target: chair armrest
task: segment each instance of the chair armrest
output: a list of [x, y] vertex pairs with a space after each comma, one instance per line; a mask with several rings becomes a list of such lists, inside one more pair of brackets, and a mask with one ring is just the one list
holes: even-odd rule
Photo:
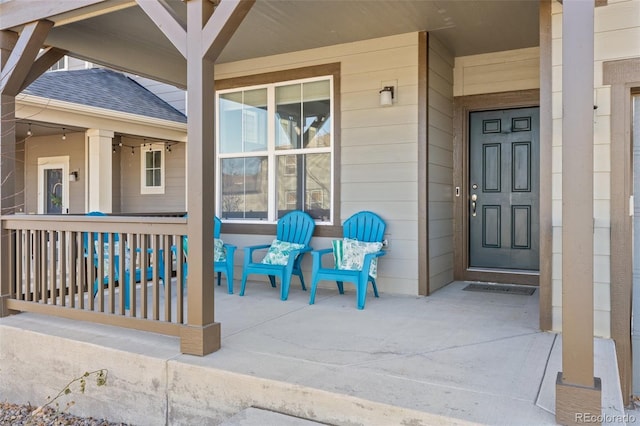
[[272, 245], [268, 244], [265, 244], [261, 245], [257, 245], [244, 247], [245, 259], [245, 263], [248, 261], [252, 263], [253, 261], [253, 252], [257, 250], [270, 248], [269, 247]]
[[301, 255], [305, 253], [310, 252], [313, 250], [311, 246], [307, 246], [300, 249], [295, 249], [290, 251], [289, 255], [288, 264], [293, 264], [297, 258]]
[[333, 254], [333, 249], [331, 248], [326, 248], [328, 249], [315, 250], [311, 252], [312, 258], [312, 271], [316, 271], [320, 269], [322, 266], [322, 257], [329, 254]]

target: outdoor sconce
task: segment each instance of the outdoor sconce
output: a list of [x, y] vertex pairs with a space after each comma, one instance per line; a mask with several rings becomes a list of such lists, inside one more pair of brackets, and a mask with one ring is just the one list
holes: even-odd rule
[[394, 94], [394, 87], [392, 86], [386, 86], [381, 90], [379, 91], [380, 97], [380, 106], [390, 106], [393, 104]]
[[72, 171], [69, 175], [69, 180], [70, 182], [74, 182], [78, 180], [78, 171]]

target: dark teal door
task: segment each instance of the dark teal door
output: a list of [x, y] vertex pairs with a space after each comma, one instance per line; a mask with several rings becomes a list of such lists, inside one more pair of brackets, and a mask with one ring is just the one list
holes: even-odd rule
[[474, 112], [470, 114], [469, 201], [469, 266], [480, 268], [539, 270], [539, 109], [535, 107], [492, 111]]

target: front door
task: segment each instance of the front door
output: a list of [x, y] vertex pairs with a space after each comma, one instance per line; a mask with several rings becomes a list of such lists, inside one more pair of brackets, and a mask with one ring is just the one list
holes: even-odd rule
[[484, 268], [530, 270], [539, 270], [539, 109], [535, 107], [502, 110], [475, 112], [470, 113], [469, 158], [469, 268]]
[[58, 157], [42, 157], [38, 158], [38, 214], [53, 214], [68, 213], [69, 205], [69, 190], [68, 186], [69, 180], [68, 176], [69, 160], [69, 156], [62, 156]]

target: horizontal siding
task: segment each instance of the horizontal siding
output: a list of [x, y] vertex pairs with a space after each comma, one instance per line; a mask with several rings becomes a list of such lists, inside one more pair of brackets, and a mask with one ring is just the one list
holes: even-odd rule
[[454, 58], [439, 41], [435, 36], [429, 35], [428, 76], [429, 85], [428, 94], [428, 208], [429, 288], [430, 293], [453, 281], [453, 205], [451, 197], [453, 178], [453, 106]]
[[120, 163], [121, 175], [121, 185], [120, 189], [121, 197], [120, 212], [125, 213], [179, 212], [186, 211], [185, 194], [185, 166], [186, 144], [180, 143], [171, 146], [171, 152], [165, 151], [165, 194], [141, 194], [141, 149], [139, 140], [123, 137], [122, 141], [124, 145], [135, 146], [134, 155], [130, 154], [128, 149], [123, 150]]
[[455, 58], [455, 70], [454, 95], [461, 96], [539, 88], [539, 47], [530, 48], [461, 57]]
[[[411, 33], [255, 59], [216, 65], [216, 78], [223, 79], [337, 62], [341, 64], [340, 118], [341, 122], [339, 151], [341, 185], [339, 189], [341, 222], [357, 211], [370, 210], [379, 214], [387, 223], [386, 237], [390, 242], [389, 254], [380, 261], [378, 283], [380, 291], [391, 291], [397, 293], [418, 294], [417, 235], [417, 187], [418, 59], [418, 33]], [[388, 84], [395, 84], [396, 99], [393, 106], [385, 108], [379, 106], [379, 89]], [[241, 246], [245, 236], [228, 236]], [[321, 243], [330, 248], [330, 241], [314, 240], [314, 246]], [[254, 235], [249, 244], [256, 244]]]
[[76, 214], [85, 213], [85, 181], [86, 177], [85, 160], [85, 133], [70, 133], [66, 132], [66, 141], [60, 141], [60, 135], [44, 136], [32, 136], [25, 141], [25, 181], [24, 192], [25, 205], [24, 212], [32, 214], [37, 213], [38, 202], [37, 198], [38, 184], [38, 158], [46, 157], [69, 156], [69, 172], [78, 171], [79, 179], [74, 182], [69, 182], [69, 213]]

